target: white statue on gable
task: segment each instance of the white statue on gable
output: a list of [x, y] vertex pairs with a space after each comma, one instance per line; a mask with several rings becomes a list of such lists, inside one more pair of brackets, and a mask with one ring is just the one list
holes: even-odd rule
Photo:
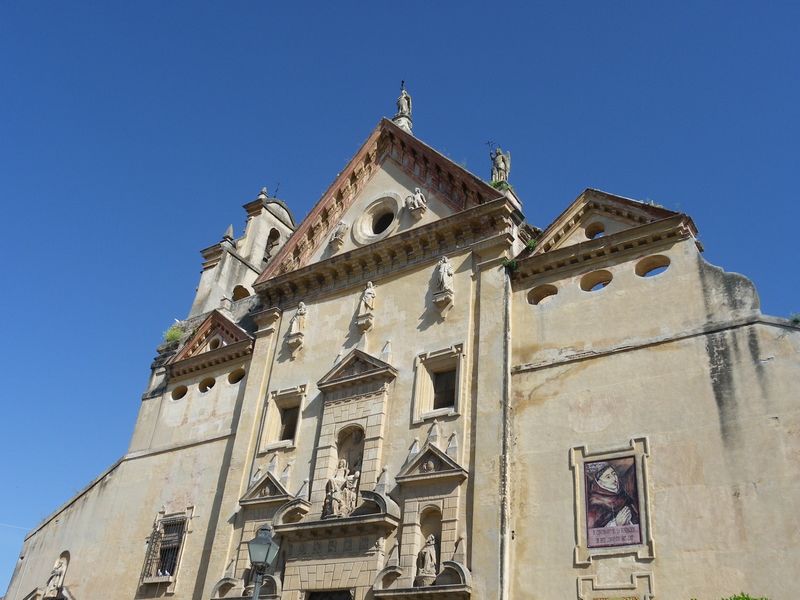
[[329, 244], [334, 247], [338, 249], [344, 243], [346, 234], [349, 228], [348, 224], [344, 222], [339, 222], [333, 230], [331, 235], [329, 239]]
[[492, 161], [492, 170], [491, 177], [493, 183], [500, 182], [507, 182], [509, 177], [511, 166], [511, 157], [510, 152], [504, 153], [499, 147], [490, 153], [490, 157]]
[[412, 112], [412, 98], [405, 89], [403, 85], [401, 88], [401, 93], [397, 100], [397, 116], [411, 116]]
[[297, 311], [290, 321], [289, 328], [289, 335], [300, 333], [304, 330], [307, 311], [306, 305], [301, 301], [298, 305]]
[[442, 256], [437, 266], [437, 291], [442, 292], [446, 291], [453, 292], [453, 281], [454, 271], [451, 264], [446, 256]]
[[427, 208], [427, 200], [418, 186], [415, 190], [413, 195], [409, 195], [406, 199], [405, 204], [406, 207], [417, 220], [423, 215]]
[[45, 591], [43, 595], [43, 599], [58, 598], [60, 597], [66, 570], [66, 562], [63, 556], [58, 559], [50, 573], [45, 587]]
[[368, 281], [361, 297], [360, 304], [360, 314], [368, 314], [373, 313], [376, 294], [375, 288], [373, 282]]

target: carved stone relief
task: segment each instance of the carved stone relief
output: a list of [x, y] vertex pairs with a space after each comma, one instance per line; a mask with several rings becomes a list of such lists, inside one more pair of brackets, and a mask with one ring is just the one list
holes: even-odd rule
[[416, 187], [413, 195], [410, 195], [406, 198], [405, 203], [406, 208], [415, 220], [420, 220], [427, 210], [427, 201], [425, 196], [421, 191], [419, 187]]

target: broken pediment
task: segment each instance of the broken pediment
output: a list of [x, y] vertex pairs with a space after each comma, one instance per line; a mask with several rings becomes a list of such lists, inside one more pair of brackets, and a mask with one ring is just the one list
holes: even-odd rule
[[653, 204], [649, 204], [591, 189], [587, 189], [538, 237], [533, 254], [539, 254], [616, 233], [680, 214]]
[[467, 478], [467, 471], [460, 466], [454, 459], [431, 443], [426, 443], [423, 447], [400, 472], [395, 478], [398, 484], [402, 485], [407, 483], [428, 482], [432, 480], [453, 479], [463, 480]]
[[253, 284], [257, 288], [272, 278], [372, 243], [401, 232], [427, 224], [502, 197], [502, 193], [422, 142], [387, 119], [383, 119], [276, 256]]
[[248, 355], [252, 350], [252, 339], [249, 334], [217, 310], [213, 310], [209, 315], [198, 327], [190, 338], [181, 349], [169, 362], [168, 367], [172, 378], [200, 371], [209, 367], [218, 365]]
[[273, 474], [269, 471], [254, 483], [240, 500], [240, 505], [246, 506], [251, 505], [258, 505], [276, 502], [284, 503], [292, 499], [293, 497]]
[[324, 392], [328, 392], [370, 383], [382, 384], [392, 380], [397, 376], [397, 370], [389, 364], [358, 349], [354, 349], [346, 356], [318, 382], [317, 387]]

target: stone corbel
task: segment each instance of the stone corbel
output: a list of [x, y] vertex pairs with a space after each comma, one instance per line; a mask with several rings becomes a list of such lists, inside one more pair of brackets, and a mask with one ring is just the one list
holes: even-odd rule
[[439, 311], [442, 318], [445, 319], [447, 314], [453, 306], [454, 294], [452, 290], [442, 290], [444, 291], [437, 292], [433, 294], [433, 303]]
[[414, 220], [417, 221], [421, 220], [423, 216], [427, 210], [427, 206], [425, 205], [414, 207], [407, 207], [408, 212], [409, 212]]
[[291, 350], [292, 358], [294, 358], [302, 347], [304, 342], [304, 336], [303, 332], [295, 332], [297, 333], [288, 334], [286, 337], [286, 343], [290, 350]]
[[371, 313], [366, 313], [357, 316], [356, 320], [356, 324], [359, 330], [363, 333], [367, 332], [372, 328], [374, 321], [374, 315]]

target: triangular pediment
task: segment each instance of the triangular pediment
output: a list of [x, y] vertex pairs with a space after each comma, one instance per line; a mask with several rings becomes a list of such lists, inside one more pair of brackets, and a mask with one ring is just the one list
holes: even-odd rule
[[358, 349], [353, 349], [317, 383], [317, 387], [321, 390], [325, 391], [338, 388], [359, 385], [372, 381], [382, 380], [387, 381], [394, 379], [397, 374], [396, 369], [389, 364]]
[[[274, 277], [364, 246], [399, 233], [431, 223], [459, 212], [502, 197], [502, 193], [422, 142], [387, 119], [383, 119], [271, 262], [255, 282], [256, 287]], [[425, 211], [414, 208], [420, 203], [412, 201], [417, 187], [424, 197]]]
[[173, 358], [168, 362], [172, 377], [198, 371], [213, 365], [217, 365], [249, 354], [252, 349], [252, 337], [244, 330], [219, 311], [214, 310], [209, 315], [197, 328], [190, 338]]
[[274, 475], [273, 473], [268, 471], [252, 485], [240, 500], [240, 505], [253, 505], [277, 502], [286, 502], [292, 498], [291, 494], [286, 489]]
[[460, 466], [454, 459], [431, 443], [426, 443], [419, 452], [400, 472], [395, 478], [399, 484], [428, 481], [434, 479], [445, 479], [456, 478], [462, 480], [467, 477], [467, 471]]
[[533, 254], [540, 254], [600, 237], [610, 235], [680, 214], [662, 207], [588, 188], [539, 236]]

